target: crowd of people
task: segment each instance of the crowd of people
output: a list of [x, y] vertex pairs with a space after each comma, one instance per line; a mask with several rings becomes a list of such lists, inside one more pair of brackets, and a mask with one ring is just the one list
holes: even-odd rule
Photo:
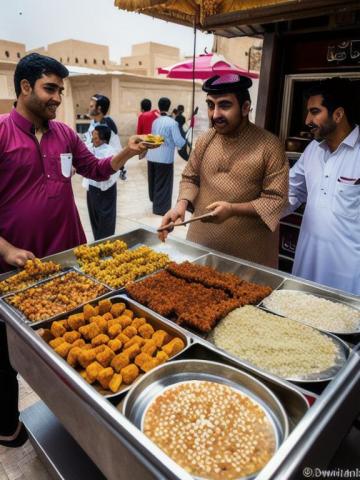
[[[163, 216], [161, 226], [166, 228], [158, 235], [164, 241], [176, 222], [184, 221], [186, 210], [198, 216], [206, 212], [212, 213], [205, 221], [193, 223], [188, 230], [187, 239], [216, 250], [267, 266], [277, 268], [279, 220], [306, 202], [293, 273], [307, 279], [359, 295], [360, 289], [360, 136], [353, 112], [350, 81], [341, 77], [321, 81], [308, 92], [306, 122], [314, 138], [290, 172], [283, 145], [275, 135], [251, 123], [248, 117], [251, 106], [249, 78], [235, 74], [211, 77], [204, 83], [210, 128], [199, 136], [182, 174], [176, 206], [171, 206], [175, 151], [186, 146], [184, 106], [180, 105], [170, 114], [171, 100], [165, 97], [160, 98], [154, 111], [150, 99], [142, 100], [136, 133], [122, 149], [117, 125], [108, 115], [110, 100], [100, 93], [90, 99], [89, 114], [92, 120], [84, 142], [69, 126], [55, 120], [68, 71], [62, 64], [49, 57], [33, 53], [22, 58], [17, 65], [14, 78], [17, 101], [12, 111], [0, 119], [0, 272], [22, 266], [28, 259], [50, 255], [85, 243], [86, 239], [75, 203], [70, 176], [75, 173], [83, 176], [91, 225], [95, 240], [114, 234], [116, 225], [116, 188], [119, 172], [133, 156], [146, 157], [148, 169], [148, 186], [154, 214]], [[26, 439], [26, 432], [19, 420], [17, 379], [8, 357], [5, 324], [0, 320], [0, 383], [4, 392], [0, 398], [0, 444], [12, 447], [20, 446]], [[143, 136], [151, 133], [165, 138], [160, 148], [150, 149]]]

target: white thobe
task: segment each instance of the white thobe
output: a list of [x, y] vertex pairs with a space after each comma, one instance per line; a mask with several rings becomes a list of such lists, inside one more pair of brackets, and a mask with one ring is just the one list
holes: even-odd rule
[[335, 151], [331, 152], [325, 140], [319, 144], [316, 140], [310, 143], [290, 172], [289, 200], [290, 206], [286, 213], [293, 211], [301, 204], [307, 202], [302, 222], [292, 274], [354, 294], [360, 295], [360, 185], [349, 184], [338, 181], [340, 177], [355, 179], [360, 179], [360, 138], [359, 129], [357, 125]]

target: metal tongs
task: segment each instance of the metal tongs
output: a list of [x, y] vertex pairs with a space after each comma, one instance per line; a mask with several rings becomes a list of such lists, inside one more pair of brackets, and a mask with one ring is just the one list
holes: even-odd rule
[[175, 227], [179, 226], [183, 226], [190, 223], [214, 216], [215, 215], [211, 212], [209, 213], [205, 213], [205, 214], [193, 217], [188, 220], [179, 223], [171, 222], [164, 226], [157, 229], [158, 232], [161, 232], [165, 230], [171, 230]]

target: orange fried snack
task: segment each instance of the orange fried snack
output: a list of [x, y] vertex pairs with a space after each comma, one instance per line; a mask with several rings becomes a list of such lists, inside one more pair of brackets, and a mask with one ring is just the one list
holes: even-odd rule
[[120, 372], [123, 368], [129, 365], [130, 361], [129, 357], [125, 354], [124, 353], [120, 353], [113, 358], [111, 362], [111, 366], [116, 372]]
[[122, 333], [120, 333], [116, 338], [120, 340], [123, 344], [127, 343], [129, 341], [129, 337], [128, 337]]
[[108, 299], [102, 299], [104, 300], [100, 300], [98, 304], [99, 310], [99, 314], [102, 315], [108, 312], [110, 312], [112, 305], [111, 301]]
[[122, 376], [123, 382], [128, 385], [132, 383], [138, 376], [140, 372], [139, 371], [138, 367], [134, 364], [130, 364], [122, 369], [120, 372]]
[[83, 313], [77, 313], [79, 314], [74, 314], [69, 316], [68, 318], [68, 322], [69, 326], [72, 330], [80, 330], [78, 329], [86, 324], [86, 321]]
[[163, 351], [158, 351], [155, 358], [158, 365], [159, 365], [166, 362], [169, 358], [169, 356]]
[[94, 382], [97, 378], [98, 374], [103, 370], [103, 366], [99, 363], [96, 361], [94, 361], [86, 367], [86, 372], [88, 379], [92, 382]]
[[54, 349], [56, 349], [61, 343], [65, 342], [65, 339], [62, 337], [58, 337], [49, 341], [49, 345]]
[[140, 346], [136, 343], [127, 348], [122, 352], [128, 356], [130, 360], [133, 360], [137, 354], [141, 352]]
[[106, 347], [100, 352], [96, 355], [96, 360], [104, 367], [108, 367], [110, 364], [115, 355], [115, 354], [112, 349], [107, 346], [103, 346]]
[[109, 327], [108, 328], [108, 334], [110, 338], [114, 338], [118, 336], [121, 332], [122, 330], [121, 325], [118, 323], [116, 323]]
[[158, 330], [153, 334], [152, 339], [157, 347], [159, 348], [163, 346], [164, 342], [165, 344], [169, 336], [166, 331], [159, 329], [161, 330]]
[[108, 389], [109, 387], [110, 382], [112, 379], [114, 374], [114, 370], [110, 367], [102, 369], [99, 373], [98, 372], [97, 379], [98, 381], [104, 389]]
[[139, 336], [138, 335], [134, 335], [129, 341], [125, 343], [124, 348], [126, 349], [130, 347], [135, 344], [138, 344], [140, 348], [145, 342], [145, 340]]
[[101, 316], [105, 319], [103, 320], [106, 320], [107, 322], [109, 321], [114, 319], [112, 318], [114, 318], [110, 312], [106, 312], [106, 313]]
[[135, 359], [135, 364], [141, 368], [144, 372], [146, 372], [154, 368], [158, 365], [156, 359], [147, 354], [142, 352], [142, 353], [138, 354]]
[[122, 377], [120, 374], [116, 373], [115, 373], [109, 383], [109, 388], [113, 393], [117, 393], [118, 392], [122, 382]]
[[90, 321], [91, 317], [95, 316], [96, 314], [95, 308], [92, 305], [88, 304], [83, 307], [83, 313], [85, 321]]
[[153, 338], [149, 340], [145, 340], [145, 344], [141, 347], [142, 352], [149, 354], [151, 356], [154, 354], [157, 349], [157, 346]]
[[72, 332], [68, 332], [64, 333], [63, 337], [67, 342], [72, 344], [73, 343], [77, 340], [80, 339], [81, 335], [78, 331], [70, 331]]
[[150, 339], [154, 333], [154, 329], [149, 323], [145, 323], [138, 328], [138, 332], [142, 337], [146, 339]]
[[162, 351], [166, 353], [169, 357], [171, 357], [175, 355], [181, 351], [185, 346], [183, 340], [177, 337], [175, 337], [168, 343], [162, 347]]
[[134, 315], [133, 311], [129, 309], [125, 309], [123, 313], [123, 315], [129, 317], [131, 319], [133, 319]]
[[85, 347], [85, 341], [81, 338], [79, 339], [74, 341], [72, 345], [73, 347], [78, 346], [76, 347], [81, 347], [81, 349], [84, 345]]
[[109, 348], [115, 352], [119, 351], [120, 350], [122, 346], [122, 342], [118, 338], [114, 338], [116, 339], [109, 340], [107, 344]]
[[100, 328], [96, 322], [92, 322], [92, 323], [83, 326], [79, 328], [79, 331], [84, 338], [88, 340], [90, 340], [95, 337], [101, 333]]
[[123, 334], [130, 338], [131, 338], [137, 334], [137, 332], [136, 328], [130, 325], [123, 330]]
[[66, 329], [62, 324], [57, 321], [53, 321], [50, 330], [54, 337], [60, 337], [64, 335], [65, 332], [66, 334]]
[[138, 317], [140, 318], [136, 318], [132, 321], [131, 326], [135, 327], [138, 330], [140, 326], [145, 324], [146, 323], [146, 319], [144, 318]]
[[73, 347], [69, 350], [67, 357], [67, 361], [73, 368], [77, 365], [78, 359], [79, 354], [82, 352], [82, 349], [79, 347], [74, 346], [76, 347], [71, 346]]
[[110, 311], [114, 318], [119, 317], [123, 313], [126, 308], [126, 307], [125, 303], [120, 302], [122, 303], [117, 303], [113, 304]]
[[57, 354], [64, 358], [67, 356], [72, 346], [70, 343], [64, 341], [54, 349]]
[[96, 336], [97, 337], [92, 338], [91, 343], [94, 346], [98, 346], [103, 344], [107, 344], [110, 339], [108, 335], [102, 333]]
[[96, 359], [96, 350], [92, 348], [88, 349], [82, 348], [81, 351], [78, 356], [78, 361], [80, 365], [84, 368], [85, 368]]
[[96, 316], [91, 317], [91, 323], [96, 323], [99, 327], [101, 332], [104, 333], [107, 331], [108, 322], [101, 316], [100, 315], [96, 315]]
[[120, 325], [124, 329], [128, 326], [132, 324], [132, 319], [128, 316], [124, 315], [120, 315], [122, 316], [118, 317]]

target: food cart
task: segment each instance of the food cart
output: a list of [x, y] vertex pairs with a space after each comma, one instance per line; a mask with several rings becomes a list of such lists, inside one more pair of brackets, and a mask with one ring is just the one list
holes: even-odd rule
[[[66, 479], [79, 478], [189, 479], [193, 477], [172, 460], [136, 426], [137, 392], [143, 395], [144, 390], [156, 382], [164, 365], [172, 370], [185, 371], [190, 364], [202, 372], [209, 368], [217, 370], [209, 372], [228, 379], [238, 377], [267, 404], [280, 432], [276, 453], [255, 478], [261, 479], [302, 478], [303, 469], [325, 469], [360, 412], [360, 351], [355, 345], [360, 335], [360, 330], [338, 340], [346, 359], [330, 376], [325, 374], [307, 381], [288, 381], [258, 368], [215, 346], [207, 336], [175, 324], [146, 307], [128, 298], [123, 288], [105, 293], [105, 298], [117, 298], [151, 321], [174, 330], [184, 340], [185, 348], [175, 357], [138, 380], [131, 389], [106, 397], [90, 385], [65, 361], [55, 353], [37, 332], [44, 322], [32, 324], [6, 302], [6, 296], [0, 300], [0, 311], [6, 322], [11, 362], [42, 400], [23, 413], [23, 420], [28, 429], [34, 447], [54, 477]], [[186, 260], [201, 265], [207, 265], [223, 272], [233, 273], [248, 281], [270, 285], [273, 290], [288, 290], [306, 292], [360, 309], [360, 298], [298, 278], [285, 273], [213, 251], [185, 240], [171, 239], [162, 245], [153, 229], [139, 228], [120, 236], [110, 237], [110, 241], [117, 239], [125, 241], [130, 249], [140, 245], [150, 246], [153, 250], [169, 254], [171, 260], [179, 262]], [[78, 268], [74, 251], [70, 250], [45, 258], [61, 264], [65, 268]], [[352, 448], [359, 448], [355, 431], [355, 440], [351, 438]], [[0, 280], [9, 276], [5, 273]]]

